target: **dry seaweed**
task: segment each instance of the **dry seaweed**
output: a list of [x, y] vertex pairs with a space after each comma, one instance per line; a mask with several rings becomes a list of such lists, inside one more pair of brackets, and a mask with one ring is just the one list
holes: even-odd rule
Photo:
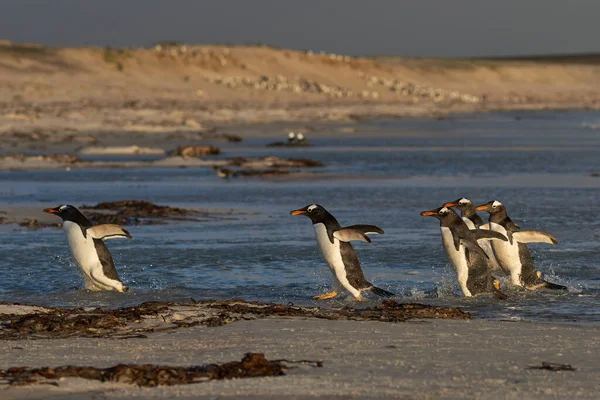
[[325, 309], [232, 300], [226, 301], [207, 301], [188, 303], [169, 303], [149, 302], [133, 307], [128, 307], [115, 310], [97, 309], [90, 311], [78, 309], [51, 308], [46, 312], [23, 315], [0, 314], [0, 340], [9, 340], [78, 337], [114, 337], [118, 338], [143, 337], [145, 333], [200, 325], [211, 327], [221, 326], [239, 320], [251, 320], [269, 317], [292, 317], [317, 318], [331, 320], [348, 320], [394, 322], [402, 322], [411, 319], [436, 318], [449, 319], [470, 319], [471, 315], [459, 309], [418, 304], [402, 304], [385, 299], [380, 305], [363, 309], [348, 307], [337, 309]]
[[[53, 368], [49, 367], [38, 368], [16, 367], [5, 370], [0, 370], [0, 378], [10, 385], [25, 385], [43, 383], [56, 384], [56, 380], [63, 378], [76, 377], [104, 382], [113, 382], [124, 383], [144, 387], [167, 386], [185, 384], [190, 384], [213, 380], [279, 376], [285, 375], [284, 370], [289, 369], [284, 363], [295, 363], [285, 360], [267, 360], [262, 353], [246, 353], [242, 359], [243, 360], [221, 364], [211, 364], [199, 366], [182, 367], [147, 364], [119, 364], [113, 367], [106, 368], [67, 366]], [[318, 367], [322, 367], [322, 362], [304, 360], [300, 363], [311, 363]]]

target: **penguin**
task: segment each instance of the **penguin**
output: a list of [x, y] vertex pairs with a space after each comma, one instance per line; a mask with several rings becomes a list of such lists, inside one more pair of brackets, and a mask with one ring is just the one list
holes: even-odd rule
[[128, 231], [116, 224], [105, 224], [93, 226], [89, 220], [76, 208], [70, 205], [61, 205], [54, 208], [47, 208], [42, 211], [62, 217], [63, 223], [63, 228], [66, 232], [72, 254], [84, 275], [86, 289], [97, 291], [102, 290], [115, 290], [121, 292], [127, 291], [128, 287], [123, 284], [119, 278], [111, 254], [103, 240], [114, 238], [132, 238]]
[[508, 242], [497, 242], [495, 241], [491, 243], [494, 253], [502, 269], [510, 278], [512, 285], [523, 286], [531, 291], [541, 287], [559, 290], [563, 290], [568, 289], [564, 286], [555, 284], [545, 281], [542, 277], [542, 272], [535, 269], [531, 255], [526, 243], [538, 242], [552, 244], [556, 245], [558, 242], [552, 235], [538, 231], [521, 231], [517, 224], [514, 223], [507, 214], [506, 209], [502, 203], [496, 200], [493, 200], [487, 203], [477, 206], [476, 210], [481, 211], [485, 211], [489, 213], [489, 222], [490, 230], [501, 233], [508, 238]]
[[288, 144], [295, 144], [296, 142], [296, 133], [294, 132], [289, 132], [288, 135]]
[[[463, 197], [451, 202], [445, 203], [443, 207], [458, 207], [461, 211], [461, 218], [470, 229], [489, 229], [489, 224], [485, 224], [482, 218], [477, 213], [473, 204], [469, 199]], [[493, 252], [490, 241], [483, 241], [478, 244], [485, 252], [488, 257], [488, 262], [491, 272], [501, 272], [502, 270]]]
[[396, 294], [377, 287], [365, 279], [357, 254], [349, 241], [359, 240], [371, 243], [371, 239], [366, 235], [373, 234], [384, 234], [384, 230], [374, 225], [354, 225], [346, 227], [341, 227], [336, 218], [323, 207], [317, 204], [312, 204], [289, 213], [294, 216], [302, 215], [311, 219], [316, 235], [317, 242], [328, 265], [334, 277], [335, 288], [330, 292], [312, 297], [321, 300], [334, 298], [343, 290], [348, 291], [357, 300], [362, 300], [362, 291], [369, 291], [381, 297], [390, 297]]
[[506, 295], [500, 291], [499, 282], [491, 276], [486, 253], [480, 246], [479, 241], [507, 241], [508, 239], [503, 235], [493, 231], [477, 229], [470, 229], [457, 213], [450, 208], [444, 206], [433, 210], [420, 212], [422, 216], [429, 216], [437, 218], [440, 222], [440, 228], [442, 235], [442, 242], [448, 257], [457, 274], [457, 279], [462, 292], [465, 297], [488, 293], [493, 293], [498, 299], [507, 299]]

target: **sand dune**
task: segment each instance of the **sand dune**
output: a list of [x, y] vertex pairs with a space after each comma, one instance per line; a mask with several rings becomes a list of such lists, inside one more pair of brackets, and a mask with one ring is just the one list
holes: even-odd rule
[[305, 52], [256, 46], [212, 46], [163, 45], [147, 49], [51, 48], [34, 45], [18, 45], [5, 42], [0, 48], [0, 132], [9, 133], [35, 130], [41, 134], [67, 130], [93, 132], [193, 132], [213, 124], [286, 121], [344, 120], [380, 116], [434, 116], [447, 113], [503, 109], [598, 108], [600, 104], [600, 68], [594, 57], [482, 60], [375, 58], [357, 58], [340, 55]]

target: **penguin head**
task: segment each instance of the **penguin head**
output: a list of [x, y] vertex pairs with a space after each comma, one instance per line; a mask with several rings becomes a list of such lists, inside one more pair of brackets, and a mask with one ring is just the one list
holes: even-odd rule
[[463, 197], [454, 201], [445, 203], [442, 207], [457, 207], [463, 211], [468, 208], [468, 207], [473, 205], [471, 201], [467, 198]]
[[298, 133], [296, 137], [298, 141], [303, 141], [304, 139], [304, 135], [302, 133]]
[[322, 222], [330, 215], [323, 207], [317, 204], [312, 204], [303, 208], [291, 211], [290, 214], [294, 216], [301, 215], [305, 216], [310, 218], [313, 223], [314, 224]]
[[81, 218], [85, 218], [78, 209], [71, 205], [61, 205], [54, 208], [48, 208], [43, 210], [44, 212], [56, 215], [60, 217], [65, 221], [80, 222]]
[[493, 215], [494, 214], [501, 213], [499, 212], [505, 211], [505, 209], [502, 203], [496, 200], [492, 200], [487, 203], [480, 205], [476, 207], [476, 210], [481, 211], [485, 211]]
[[451, 222], [455, 220], [460, 220], [460, 218], [456, 212], [450, 208], [444, 206], [441, 207], [428, 211], [424, 211], [419, 214], [422, 216], [430, 216], [438, 219], [443, 224], [447, 225]]

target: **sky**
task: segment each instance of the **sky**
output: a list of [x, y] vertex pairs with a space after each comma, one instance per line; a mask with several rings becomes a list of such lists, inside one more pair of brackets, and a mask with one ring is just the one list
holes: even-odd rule
[[148, 46], [160, 41], [173, 40], [191, 43], [267, 44], [279, 47], [354, 55], [386, 55], [422, 57], [498, 56], [600, 52], [600, 0], [44, 0], [0, 0], [0, 38], [18, 42], [32, 42], [58, 46]]

